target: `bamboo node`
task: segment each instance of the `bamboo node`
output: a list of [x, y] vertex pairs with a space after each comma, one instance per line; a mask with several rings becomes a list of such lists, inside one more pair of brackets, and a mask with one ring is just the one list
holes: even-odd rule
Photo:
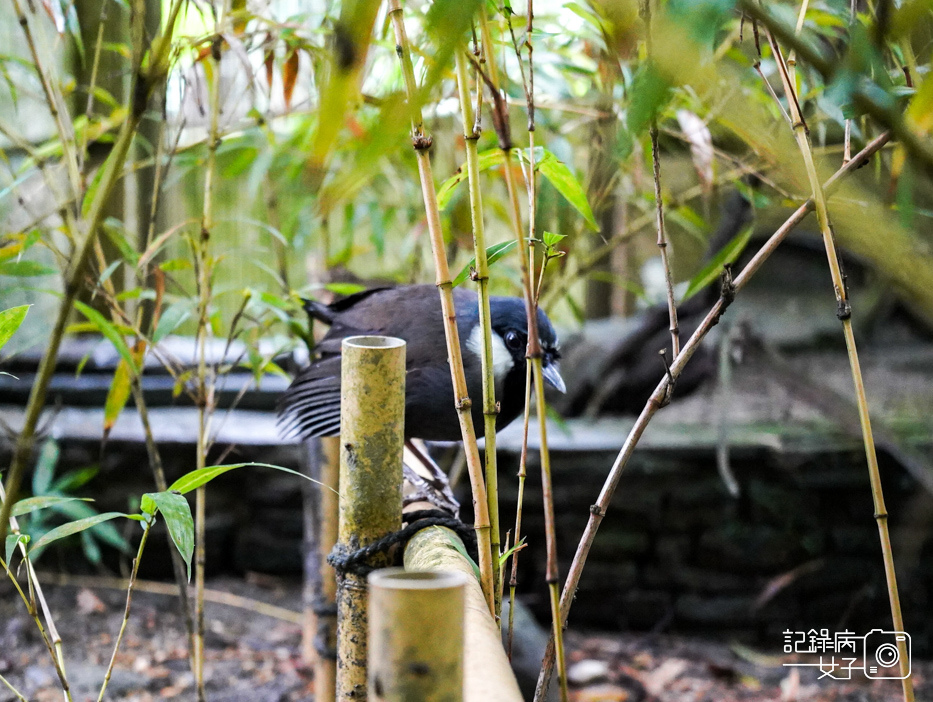
[[425, 151], [430, 149], [433, 144], [433, 139], [431, 136], [421, 133], [413, 135], [412, 140], [413, 148], [417, 151]]
[[592, 504], [589, 509], [590, 513], [598, 517], [605, 517], [605, 511], [597, 504]]
[[847, 299], [839, 299], [838, 303], [836, 315], [838, 319], [842, 321], [849, 320], [852, 312], [851, 305]]
[[472, 407], [472, 400], [468, 397], [463, 397], [458, 400], [456, 405], [457, 411], [462, 411], [468, 409]]

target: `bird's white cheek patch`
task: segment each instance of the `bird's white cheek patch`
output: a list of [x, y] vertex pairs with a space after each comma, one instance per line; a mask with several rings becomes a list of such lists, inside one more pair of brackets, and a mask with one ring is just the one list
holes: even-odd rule
[[[502, 381], [512, 368], [513, 364], [513, 359], [504, 342], [498, 334], [493, 331], [492, 336], [493, 373], [497, 382]], [[467, 343], [467, 348], [481, 358], [483, 351], [483, 342], [481, 325], [477, 324], [474, 328], [469, 337]]]

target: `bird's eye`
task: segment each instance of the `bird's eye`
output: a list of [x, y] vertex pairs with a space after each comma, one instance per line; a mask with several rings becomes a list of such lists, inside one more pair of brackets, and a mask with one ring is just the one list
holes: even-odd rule
[[508, 331], [505, 336], [505, 341], [507, 348], [513, 351], [518, 351], [523, 347], [524, 343], [519, 333], [514, 331]]

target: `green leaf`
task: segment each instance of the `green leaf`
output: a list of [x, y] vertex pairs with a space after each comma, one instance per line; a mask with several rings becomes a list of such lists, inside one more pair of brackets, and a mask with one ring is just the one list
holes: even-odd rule
[[542, 240], [546, 247], [551, 248], [555, 246], [562, 240], [567, 236], [559, 234], [548, 231], [544, 231], [542, 236]]
[[478, 581], [481, 581], [481, 574], [478, 566], [469, 555], [461, 539], [454, 533], [441, 527], [428, 527], [431, 528], [438, 528], [443, 530], [451, 545], [457, 552], [469, 562], [472, 567], [475, 576]]
[[589, 227], [595, 231], [599, 231], [599, 226], [596, 222], [584, 190], [570, 168], [550, 152], [546, 150], [544, 157], [537, 165], [537, 169], [555, 188], [584, 218]]
[[[444, 182], [438, 190], [437, 195], [437, 202], [439, 210], [444, 210], [450, 202], [457, 186], [468, 177], [467, 170], [467, 164], [465, 163], [457, 170], [456, 174]], [[494, 148], [478, 154], [478, 170], [481, 172], [505, 163], [505, 154], [500, 148]]]
[[5, 543], [5, 561], [9, 569], [10, 565], [10, 562], [13, 555], [13, 552], [19, 543], [22, 542], [28, 544], [30, 536], [26, 534], [8, 534]]
[[191, 310], [188, 304], [180, 303], [171, 306], [164, 310], [160, 318], [157, 326], [152, 336], [152, 343], [156, 344], [166, 336], [173, 332], [186, 320], [191, 316]]
[[30, 305], [20, 305], [22, 306], [13, 307], [6, 310], [0, 311], [0, 348], [2, 348], [18, 329], [26, 317]]
[[[511, 241], [494, 244], [486, 248], [487, 260], [487, 265], [492, 265], [510, 251], [518, 245], [516, 239]], [[459, 286], [469, 277], [471, 269], [476, 266], [475, 256], [470, 261], [460, 272], [453, 281], [453, 287]]]
[[32, 482], [32, 489], [34, 494], [46, 494], [50, 488], [60, 453], [59, 445], [54, 439], [50, 438], [43, 444], [36, 462]]
[[253, 462], [212, 466], [194, 470], [176, 480], [167, 490], [184, 494], [204, 485], [220, 475], [235, 469], [251, 466], [271, 468], [294, 475], [331, 489], [330, 487], [294, 470], [271, 464]]
[[165, 521], [172, 539], [187, 566], [189, 582], [191, 575], [191, 563], [194, 547], [194, 523], [188, 502], [181, 494], [169, 490], [164, 492], [148, 493], [143, 496], [143, 500], [148, 506], [147, 498], [157, 506]]
[[636, 74], [631, 92], [631, 98], [626, 117], [626, 122], [632, 137], [639, 137], [670, 98], [671, 90], [671, 84], [650, 64], [644, 64]]
[[101, 315], [98, 311], [79, 301], [75, 301], [75, 306], [89, 321], [93, 323], [104, 337], [111, 341], [117, 351], [130, 367], [134, 374], [138, 372], [136, 363], [121, 333], [114, 325]]
[[499, 563], [500, 569], [504, 567], [509, 557], [526, 547], [526, 537], [522, 537], [518, 544], [511, 547], [499, 555]]
[[129, 517], [131, 516], [121, 512], [107, 512], [64, 524], [49, 531], [34, 543], [30, 551], [45, 547], [53, 542], [81, 532], [94, 526], [119, 517]]
[[18, 261], [8, 261], [0, 264], [0, 275], [16, 276], [21, 277], [32, 277], [49, 275], [58, 272], [54, 269], [31, 260], [20, 260]]
[[366, 290], [366, 286], [360, 284], [343, 282], [341, 283], [329, 283], [324, 286], [325, 289], [337, 295], [346, 296], [352, 295]]
[[68, 502], [78, 501], [91, 502], [90, 498], [69, 497], [52, 495], [43, 495], [22, 499], [15, 503], [12, 509], [11, 516], [16, 517], [53, 506]]
[[685, 301], [714, 281], [720, 276], [723, 266], [734, 262], [744, 249], [751, 237], [754, 228], [750, 226], [744, 229], [716, 254], [712, 260], [691, 280], [681, 302]]

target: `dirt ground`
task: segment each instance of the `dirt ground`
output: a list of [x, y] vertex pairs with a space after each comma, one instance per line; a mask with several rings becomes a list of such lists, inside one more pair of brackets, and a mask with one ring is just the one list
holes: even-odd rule
[[[886, 702], [901, 699], [898, 681], [869, 681], [859, 676], [854, 681], [818, 680], [814, 670], [783, 667], [785, 659], [705, 640], [625, 634], [569, 632], [568, 640], [572, 699], [578, 702], [725, 702], [740, 701]], [[285, 702], [313, 699], [314, 684], [309, 670], [302, 664], [299, 625], [240, 607], [207, 603], [206, 675], [208, 698], [215, 702]], [[128, 628], [105, 699], [141, 702], [156, 700], [194, 700], [194, 687], [186, 653], [184, 628], [174, 600], [164, 595], [136, 592]], [[115, 589], [69, 585], [46, 585], [46, 595], [63, 640], [68, 674], [75, 702], [96, 700], [124, 611], [125, 593]], [[31, 702], [60, 701], [63, 695], [48, 653], [14, 589], [7, 580], [0, 585], [0, 673]], [[210, 581], [208, 588], [293, 610], [300, 608], [300, 585], [294, 581], [257, 577], [244, 580], [227, 578]], [[916, 700], [933, 700], [933, 663], [913, 662]], [[0, 685], [0, 702], [23, 702], [4, 686]]]

